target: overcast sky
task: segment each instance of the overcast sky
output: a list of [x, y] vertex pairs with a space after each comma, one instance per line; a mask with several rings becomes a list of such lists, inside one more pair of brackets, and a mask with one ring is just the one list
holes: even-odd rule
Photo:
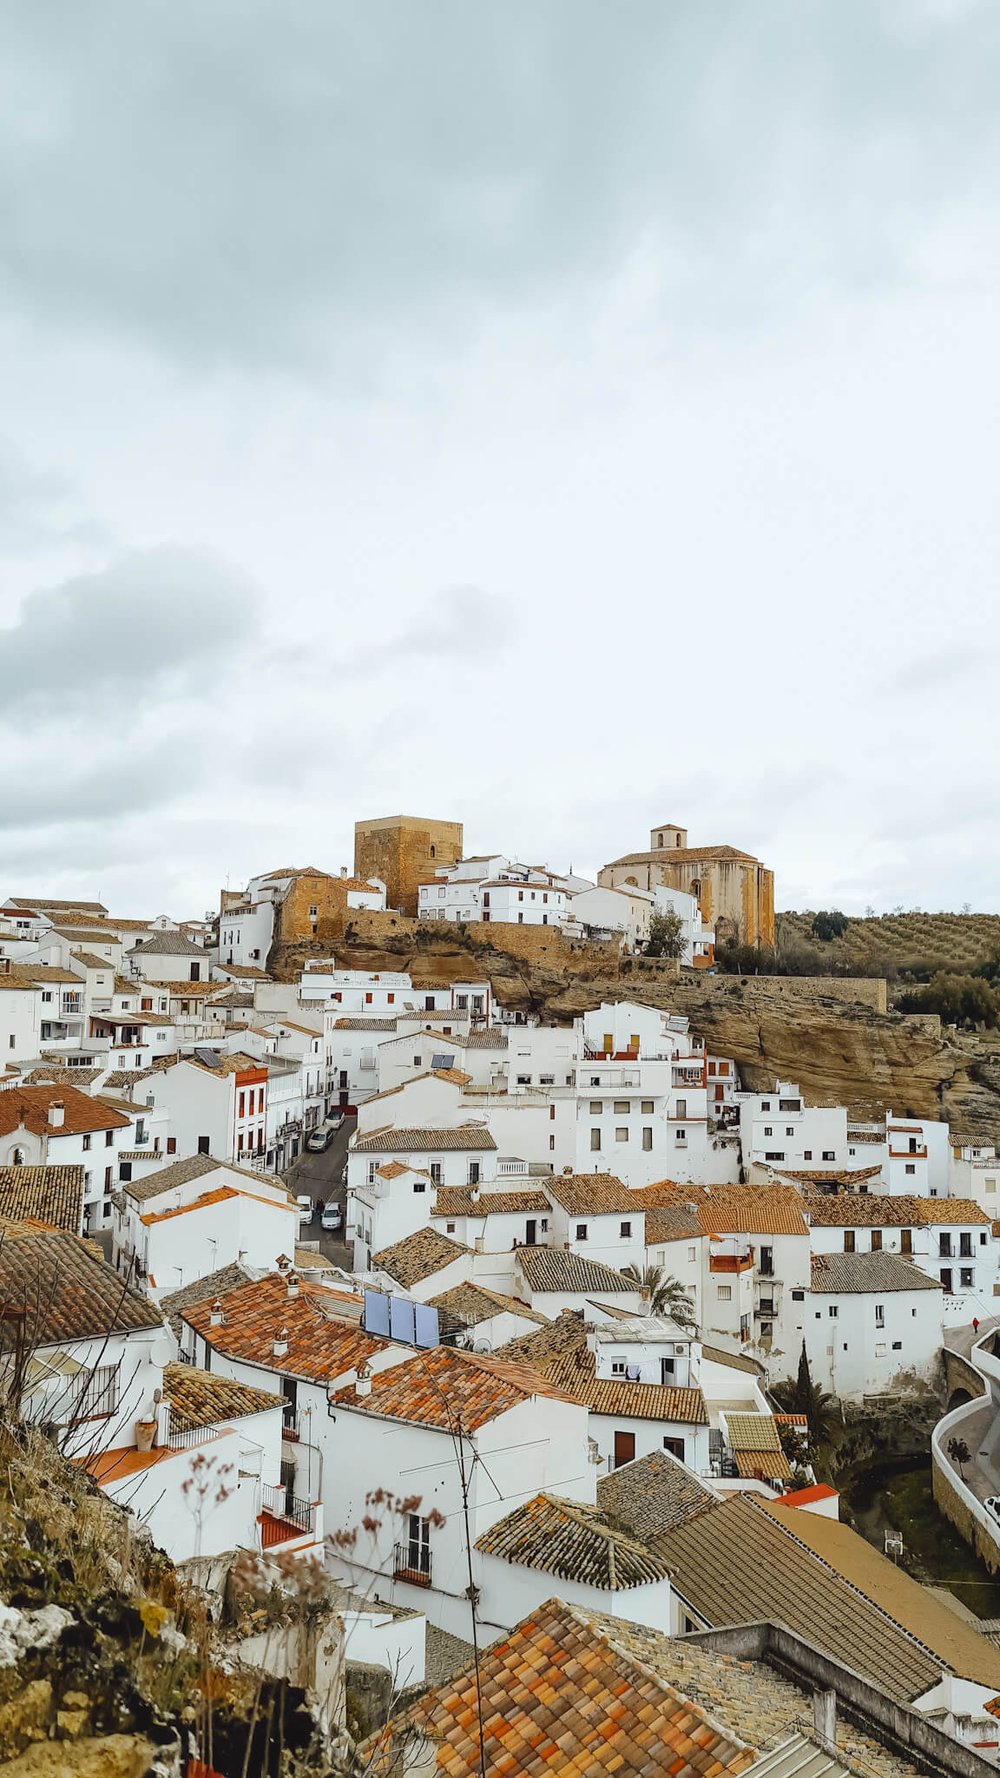
[[692, 844], [728, 841], [774, 866], [780, 907], [1000, 907], [997, 795], [1000, 317], [1000, 11], [993, 0], [713, 0], [88, 0], [5, 9], [0, 82], [0, 893], [99, 894], [118, 915], [199, 914], [254, 871], [307, 861], [333, 870], [350, 860], [354, 819], [403, 811], [464, 820], [467, 846], [592, 872], [668, 819], [688, 825]]

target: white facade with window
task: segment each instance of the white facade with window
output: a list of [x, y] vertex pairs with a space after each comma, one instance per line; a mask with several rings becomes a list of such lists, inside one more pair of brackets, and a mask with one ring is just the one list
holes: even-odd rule
[[897, 1259], [889, 1263], [903, 1275], [871, 1290], [839, 1290], [815, 1268], [804, 1333], [813, 1384], [843, 1400], [856, 1400], [868, 1395], [899, 1392], [929, 1383], [942, 1343], [943, 1294], [940, 1285]]
[[846, 1171], [856, 1167], [878, 1164], [866, 1158], [860, 1163], [850, 1161], [848, 1155], [848, 1118], [845, 1106], [807, 1106], [799, 1087], [791, 1082], [779, 1081], [772, 1092], [741, 1094], [739, 1100], [740, 1128], [744, 1167], [771, 1167], [779, 1170], [825, 1172]]

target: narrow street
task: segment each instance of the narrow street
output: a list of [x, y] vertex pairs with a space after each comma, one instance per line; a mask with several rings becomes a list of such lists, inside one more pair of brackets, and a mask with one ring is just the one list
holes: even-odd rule
[[335, 1136], [329, 1148], [321, 1153], [303, 1151], [284, 1175], [288, 1188], [297, 1196], [307, 1194], [316, 1202], [333, 1202], [340, 1206], [342, 1217], [341, 1230], [335, 1234], [322, 1231], [318, 1212], [312, 1223], [302, 1225], [300, 1233], [303, 1242], [318, 1242], [322, 1255], [338, 1267], [350, 1270], [351, 1251], [343, 1238], [346, 1221], [346, 1190], [342, 1178], [349, 1142], [356, 1125], [355, 1116], [348, 1116]]

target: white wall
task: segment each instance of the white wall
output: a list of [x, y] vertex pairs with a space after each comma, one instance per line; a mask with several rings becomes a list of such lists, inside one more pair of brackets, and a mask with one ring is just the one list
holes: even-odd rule
[[[942, 1341], [942, 1293], [924, 1289], [916, 1291], [889, 1291], [882, 1293], [814, 1293], [809, 1300], [805, 1331], [806, 1345], [813, 1381], [826, 1391], [848, 1400], [864, 1395], [897, 1391], [902, 1374], [928, 1378]], [[877, 1325], [877, 1309], [881, 1309], [884, 1326]]]

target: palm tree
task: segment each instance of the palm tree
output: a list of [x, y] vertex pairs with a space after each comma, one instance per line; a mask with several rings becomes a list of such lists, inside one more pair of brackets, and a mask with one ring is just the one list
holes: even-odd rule
[[694, 1325], [694, 1308], [689, 1294], [675, 1277], [666, 1274], [660, 1266], [650, 1266], [641, 1270], [633, 1263], [622, 1268], [622, 1275], [635, 1283], [636, 1287], [648, 1294], [649, 1314], [670, 1317], [682, 1325], [690, 1326]]
[[770, 1394], [781, 1412], [800, 1414], [806, 1418], [811, 1443], [815, 1448], [829, 1441], [837, 1418], [837, 1405], [834, 1397], [812, 1382], [805, 1343], [803, 1342], [796, 1379], [783, 1380], [771, 1386]]

